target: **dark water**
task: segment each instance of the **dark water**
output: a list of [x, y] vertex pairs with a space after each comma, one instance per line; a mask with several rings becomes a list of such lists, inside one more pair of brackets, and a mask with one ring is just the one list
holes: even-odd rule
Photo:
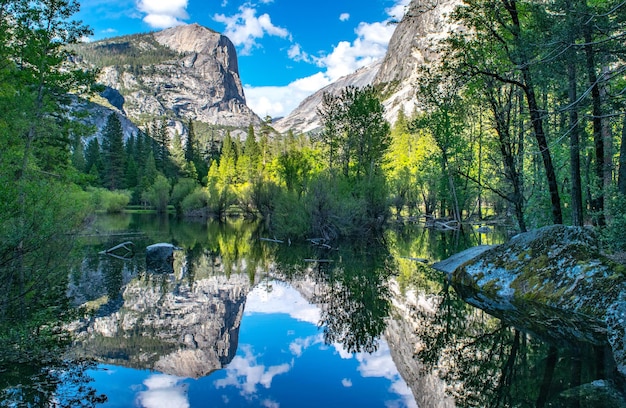
[[[389, 231], [381, 245], [342, 243], [330, 250], [309, 245], [292, 245], [267, 241], [258, 225], [239, 220], [223, 224], [188, 223], [147, 215], [100, 216], [93, 228], [84, 235], [70, 275], [68, 295], [75, 305], [88, 308], [90, 316], [72, 325], [77, 340], [60, 367], [37, 375], [51, 377], [52, 390], [35, 404], [18, 403], [31, 390], [4, 382], [4, 406], [199, 407], [231, 406], [292, 407], [511, 407], [595, 407], [623, 406], [623, 381], [617, 374], [610, 350], [604, 343], [579, 342], [575, 339], [549, 335], [524, 324], [524, 317], [514, 316], [518, 328], [510, 326], [505, 312], [501, 320], [463, 302], [445, 282], [444, 277], [417, 260], [438, 261], [473, 245], [501, 243], [505, 238], [500, 232], [439, 233], [415, 227]], [[164, 241], [178, 246], [172, 265], [146, 265], [145, 246]], [[134, 242], [134, 257], [117, 251], [118, 258], [98, 253], [124, 241]], [[26, 385], [34, 375], [24, 373]]]

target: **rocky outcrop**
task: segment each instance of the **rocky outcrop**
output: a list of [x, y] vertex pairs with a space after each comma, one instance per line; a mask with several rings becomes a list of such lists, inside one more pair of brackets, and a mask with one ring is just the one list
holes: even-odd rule
[[418, 328], [428, 324], [427, 322], [419, 318], [419, 314], [433, 316], [438, 300], [435, 296], [428, 297], [424, 294], [412, 290], [403, 294], [396, 281], [392, 281], [390, 285], [391, 293], [392, 312], [387, 320], [387, 324], [384, 334], [390, 348], [392, 358], [404, 380], [410, 388], [418, 406], [424, 408], [451, 408], [456, 406], [454, 399], [446, 390], [447, 385], [445, 381], [440, 378], [436, 370], [431, 370], [422, 363], [416, 356], [423, 342], [418, 336]]
[[103, 362], [138, 368], [157, 370], [164, 373], [182, 377], [199, 378], [223, 367], [231, 361], [237, 350], [239, 328], [243, 313], [246, 297], [251, 287], [247, 275], [215, 276], [195, 281], [192, 285], [178, 281], [165, 285], [159, 281], [171, 278], [166, 275], [150, 275], [144, 278], [131, 281], [123, 291], [123, 304], [113, 313], [95, 317], [84, 323], [82, 328], [75, 328], [77, 339], [75, 353], [95, 357]]
[[[239, 74], [236, 50], [228, 38], [214, 31], [196, 24], [175, 27], [155, 33], [114, 38], [80, 46], [76, 50], [82, 61], [102, 65], [98, 81], [107, 87], [102, 96], [113, 106], [137, 123], [156, 117], [167, 116], [185, 122], [190, 119], [216, 125], [244, 127], [261, 121], [247, 106]], [[100, 53], [119, 53], [119, 62], [106, 60], [94, 61]]]
[[[139, 127], [127, 117], [120, 110], [108, 103], [104, 104], [77, 98], [73, 98], [70, 108], [72, 119], [86, 126], [90, 129], [89, 134], [96, 137], [101, 138], [103, 129], [106, 125], [108, 118], [111, 114], [116, 114], [118, 117], [122, 126], [123, 134], [125, 139], [131, 136], [136, 135], [139, 131]], [[109, 94], [114, 96], [114, 93]], [[112, 96], [115, 102], [115, 97]]]
[[452, 32], [459, 30], [459, 26], [451, 23], [449, 17], [455, 7], [461, 4], [461, 0], [412, 0], [408, 7], [406, 14], [398, 25], [389, 43], [387, 52], [373, 84], [386, 95], [383, 103], [386, 110], [386, 117], [390, 122], [394, 122], [400, 110], [408, 114], [412, 113], [416, 107], [416, 98], [415, 94], [416, 86], [419, 82], [420, 69], [439, 60], [438, 43]]

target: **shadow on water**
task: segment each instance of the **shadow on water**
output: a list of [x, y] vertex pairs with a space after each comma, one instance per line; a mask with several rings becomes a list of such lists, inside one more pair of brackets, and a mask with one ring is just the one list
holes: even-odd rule
[[[59, 388], [88, 390], [89, 379], [84, 376], [86, 359], [127, 367], [165, 372], [183, 377], [198, 378], [227, 366], [235, 356], [247, 293], [260, 283], [277, 279], [293, 286], [307, 301], [320, 307], [319, 325], [325, 344], [341, 344], [347, 352], [376, 352], [383, 338], [387, 338], [393, 359], [419, 406], [502, 407], [602, 407], [623, 406], [622, 384], [606, 342], [591, 342], [545, 336], [523, 322], [533, 316], [508, 316], [505, 309], [495, 317], [466, 303], [447, 285], [443, 276], [420, 261], [435, 262], [474, 245], [503, 243], [505, 232], [478, 233], [476, 229], [459, 232], [438, 233], [415, 226], [388, 231], [381, 245], [360, 245], [344, 241], [329, 249], [311, 245], [289, 245], [262, 241], [262, 227], [239, 219], [228, 223], [192, 223], [146, 215], [102, 216], [75, 255], [74, 267], [70, 270], [68, 294], [74, 305], [87, 307], [91, 314], [76, 324], [77, 341], [67, 359], [76, 363], [48, 370], [32, 366], [33, 372], [0, 373], [2, 396], [16, 401], [15, 393], [38, 386], [31, 381], [35, 372], [44, 374], [51, 391], [38, 399], [50, 402]], [[169, 242], [179, 247], [170, 269], [165, 271], [146, 267], [145, 247], [158, 242]], [[102, 255], [98, 253], [126, 239], [134, 241], [136, 256], [125, 260]], [[93, 406], [101, 402], [93, 391], [82, 406]], [[188, 363], [183, 369], [179, 363], [183, 356]], [[38, 406], [35, 402], [23, 406]]]

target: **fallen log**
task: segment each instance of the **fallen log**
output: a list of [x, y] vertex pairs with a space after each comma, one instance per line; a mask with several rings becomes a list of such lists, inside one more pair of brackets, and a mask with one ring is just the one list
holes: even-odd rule
[[126, 258], [126, 255], [130, 255], [134, 254], [134, 243], [130, 241], [126, 241], [110, 248], [104, 251], [100, 251], [99, 254], [104, 254], [114, 256], [119, 258], [120, 256], [113, 253], [118, 250], [122, 249], [126, 250], [126, 252], [122, 258]]

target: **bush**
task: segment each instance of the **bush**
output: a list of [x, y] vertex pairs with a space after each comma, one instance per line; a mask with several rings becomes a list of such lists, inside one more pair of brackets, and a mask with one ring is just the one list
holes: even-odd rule
[[119, 213], [130, 203], [131, 194], [127, 192], [123, 191], [117, 192], [109, 192], [109, 194], [105, 195], [104, 204], [104, 210], [108, 213]]
[[119, 213], [129, 204], [131, 197], [131, 193], [126, 191], [112, 191], [102, 188], [89, 188], [88, 191], [91, 195], [91, 202], [95, 210], [104, 211], [108, 213]]
[[155, 207], [156, 211], [160, 213], [165, 213], [170, 199], [170, 185], [168, 180], [164, 176], [159, 174], [150, 188], [142, 195], [142, 199], [148, 202]]
[[275, 209], [271, 217], [274, 234], [279, 237], [288, 238], [306, 238], [311, 226], [310, 214], [306, 211], [305, 203], [300, 199], [295, 191], [286, 191], [275, 197]]
[[174, 187], [172, 191], [171, 198], [171, 202], [174, 206], [178, 215], [183, 213], [183, 203], [184, 199], [194, 192], [197, 188], [198, 184], [196, 180], [188, 178], [181, 178], [178, 182]]
[[199, 210], [206, 209], [208, 201], [208, 193], [202, 188], [196, 188], [195, 190], [184, 198], [181, 204], [181, 209], [183, 214], [190, 215]]

